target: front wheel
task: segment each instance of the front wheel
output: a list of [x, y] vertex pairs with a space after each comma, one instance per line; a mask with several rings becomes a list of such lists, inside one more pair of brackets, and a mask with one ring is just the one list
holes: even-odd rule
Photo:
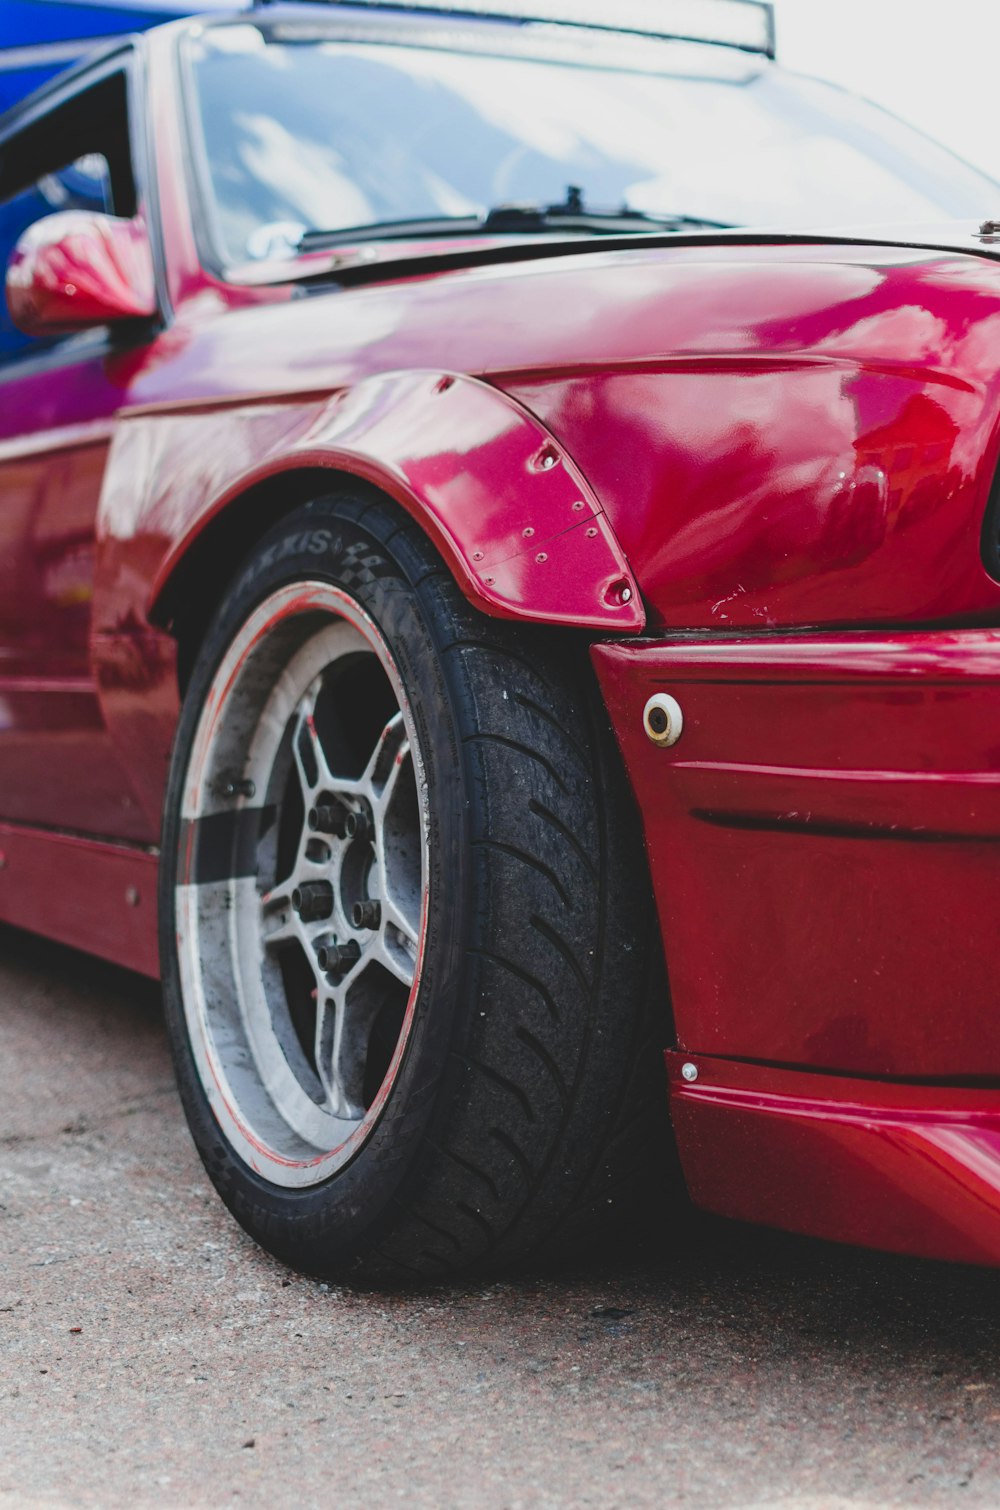
[[658, 1062], [657, 944], [635, 819], [578, 648], [484, 620], [467, 605], [422, 536], [379, 498], [321, 499], [281, 522], [259, 545], [220, 608], [196, 660], [182, 712], [168, 790], [161, 875], [162, 962], [169, 1028], [186, 1113], [206, 1168], [232, 1213], [265, 1248], [305, 1271], [397, 1279], [522, 1258], [628, 1204], [656, 1159], [665, 1094]]

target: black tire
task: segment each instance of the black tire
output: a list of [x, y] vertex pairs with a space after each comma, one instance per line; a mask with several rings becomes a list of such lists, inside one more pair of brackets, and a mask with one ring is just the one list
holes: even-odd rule
[[[490, 621], [472, 610], [419, 530], [381, 496], [359, 492], [317, 500], [284, 519], [258, 544], [216, 614], [195, 661], [180, 719], [166, 802], [161, 873], [161, 946], [167, 1020], [186, 1115], [206, 1170], [234, 1216], [267, 1250], [303, 1272], [384, 1282], [434, 1278], [474, 1265], [497, 1268], [579, 1241], [603, 1220], [664, 1199], [666, 1092], [661, 1053], [667, 1030], [666, 987], [639, 827], [583, 644], [578, 636]], [[426, 780], [430, 872], [421, 973], [405, 1045], [380, 1111], [357, 1148], [329, 1179], [286, 1189], [250, 1166], [222, 1129], [194, 1055], [176, 942], [181, 855], [191, 831], [180, 816], [195, 737], [225, 654], [255, 609], [289, 584], [309, 580], [329, 582], [359, 604], [385, 637], [406, 693]]]

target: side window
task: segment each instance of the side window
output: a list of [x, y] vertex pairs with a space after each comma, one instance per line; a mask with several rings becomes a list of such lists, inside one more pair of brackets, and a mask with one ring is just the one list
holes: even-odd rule
[[[114, 213], [109, 164], [102, 154], [92, 153], [42, 176], [28, 188], [0, 203], [0, 264], [4, 269], [20, 237], [33, 223], [54, 212], [69, 209], [85, 209]], [[5, 298], [0, 309], [0, 364], [19, 353], [57, 344], [54, 339], [43, 341], [23, 335], [11, 322]]]
[[[85, 209], [126, 216], [136, 213], [136, 192], [130, 152], [127, 106], [127, 79], [121, 67], [74, 96], [0, 144], [0, 278], [4, 277], [10, 256], [24, 230], [46, 216], [66, 209]], [[5, 295], [0, 300], [0, 369], [34, 353], [74, 338], [63, 336], [42, 341], [23, 335], [11, 322]]]

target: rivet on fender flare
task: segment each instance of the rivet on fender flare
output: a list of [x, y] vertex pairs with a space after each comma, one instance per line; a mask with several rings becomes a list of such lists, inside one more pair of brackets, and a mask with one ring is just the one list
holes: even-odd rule
[[643, 726], [648, 737], [656, 746], [669, 747], [675, 744], [680, 737], [683, 730], [683, 714], [679, 704], [670, 694], [658, 693], [650, 697], [646, 703], [643, 712]]

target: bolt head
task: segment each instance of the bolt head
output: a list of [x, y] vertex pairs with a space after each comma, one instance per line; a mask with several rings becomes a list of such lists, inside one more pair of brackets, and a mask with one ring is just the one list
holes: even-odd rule
[[685, 1062], [681, 1068], [681, 1074], [682, 1078], [685, 1082], [692, 1083], [698, 1079], [699, 1073], [697, 1066], [691, 1062]]
[[373, 838], [375, 830], [374, 822], [368, 811], [364, 809], [348, 813], [345, 826], [346, 838], [353, 840], [364, 840]]
[[357, 929], [378, 929], [381, 923], [381, 903], [375, 899], [355, 902], [352, 909], [352, 924]]
[[350, 940], [344, 945], [331, 940], [321, 945], [317, 951], [317, 959], [321, 969], [330, 975], [338, 977], [347, 973], [361, 956], [360, 945], [354, 940]]
[[337, 801], [318, 805], [310, 809], [307, 815], [307, 822], [311, 831], [333, 836], [343, 839], [352, 839], [356, 832], [356, 815]]
[[657, 693], [650, 697], [646, 703], [643, 712], [643, 724], [645, 733], [650, 740], [659, 747], [666, 748], [675, 744], [681, 736], [684, 724], [683, 713], [677, 700], [667, 693]]
[[304, 882], [293, 890], [291, 900], [293, 909], [304, 922], [315, 921], [332, 916], [334, 900], [332, 885], [324, 880], [315, 882]]

